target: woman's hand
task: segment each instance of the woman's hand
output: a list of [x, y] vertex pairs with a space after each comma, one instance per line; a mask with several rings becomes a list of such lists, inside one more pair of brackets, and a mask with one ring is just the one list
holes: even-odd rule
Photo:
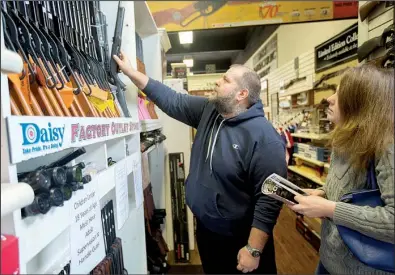
[[[323, 218], [328, 217], [332, 219], [335, 210], [336, 204], [335, 202], [325, 199], [322, 197], [314, 195], [307, 196], [295, 196], [295, 200], [299, 203], [294, 205], [288, 205], [294, 211], [311, 218]], [[316, 190], [319, 191], [321, 190]]]
[[319, 196], [324, 198], [325, 196], [325, 192], [323, 190], [313, 189], [301, 189], [305, 192], [310, 195], [315, 196]]

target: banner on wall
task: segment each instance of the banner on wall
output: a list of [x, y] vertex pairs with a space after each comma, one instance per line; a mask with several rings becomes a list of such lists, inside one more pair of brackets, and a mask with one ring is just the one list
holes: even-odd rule
[[315, 72], [319, 72], [330, 68], [345, 62], [357, 57], [358, 43], [358, 23], [356, 23], [351, 26], [339, 34], [332, 38], [315, 47]]
[[249, 1], [227, 1], [217, 0], [215, 1], [147, 1], [149, 7], [156, 23], [158, 27], [165, 28], [168, 32], [175, 31], [183, 31], [199, 29], [207, 29], [242, 26], [305, 22], [358, 17], [358, 1], [259, 1], [255, 0]]

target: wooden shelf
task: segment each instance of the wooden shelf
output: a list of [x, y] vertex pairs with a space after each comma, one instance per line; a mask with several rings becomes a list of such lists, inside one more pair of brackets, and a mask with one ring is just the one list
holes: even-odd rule
[[321, 177], [316, 176], [313, 169], [305, 166], [288, 166], [288, 170], [289, 170], [298, 174], [318, 184], [322, 186], [326, 183], [319, 178]]
[[328, 134], [323, 134], [305, 133], [292, 133], [291, 136], [293, 137], [309, 139], [316, 140], [326, 140], [330, 137], [329, 136]]
[[326, 166], [327, 164], [329, 168], [329, 164], [318, 160], [312, 159], [296, 153], [294, 153], [293, 156], [294, 157], [298, 158], [305, 161], [316, 165], [320, 167], [328, 167]]

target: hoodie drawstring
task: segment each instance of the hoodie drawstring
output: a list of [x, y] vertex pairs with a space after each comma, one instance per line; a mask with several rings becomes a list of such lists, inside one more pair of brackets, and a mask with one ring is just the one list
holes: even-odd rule
[[[213, 143], [211, 147], [210, 160], [210, 172], [212, 172], [212, 162], [213, 154], [215, 146], [220, 129], [225, 120], [224, 118], [220, 123], [220, 124], [217, 130], [214, 138]], [[210, 138], [207, 152], [206, 159], [207, 160], [209, 155], [210, 149], [210, 147], [214, 130], [215, 125], [217, 120], [219, 116], [218, 114], [214, 122], [210, 136]]]

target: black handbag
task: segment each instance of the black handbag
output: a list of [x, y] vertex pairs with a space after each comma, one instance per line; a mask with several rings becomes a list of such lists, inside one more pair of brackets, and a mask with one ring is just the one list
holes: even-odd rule
[[[394, 244], [381, 241], [367, 236], [354, 230], [343, 226], [337, 225], [337, 228], [343, 241], [358, 260], [372, 268], [394, 273], [394, 261], [395, 257], [394, 248]], [[360, 206], [380, 207], [384, 206], [383, 202], [381, 199], [381, 194], [377, 184], [374, 161], [370, 161], [367, 174], [367, 179], [368, 189], [361, 190], [352, 192], [345, 195], [340, 199], [340, 201]]]

